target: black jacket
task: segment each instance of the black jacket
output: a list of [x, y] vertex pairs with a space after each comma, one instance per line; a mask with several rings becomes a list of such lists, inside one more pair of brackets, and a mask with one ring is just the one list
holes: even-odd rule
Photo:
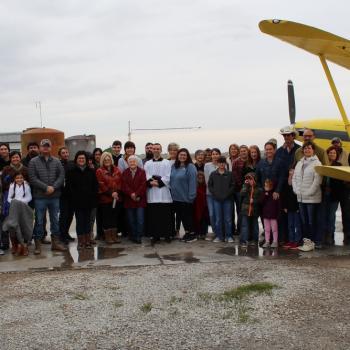
[[288, 181], [284, 186], [283, 190], [281, 193], [281, 205], [282, 209], [287, 209], [289, 213], [290, 212], [295, 212], [299, 211], [299, 206], [296, 195], [293, 191], [293, 190], [292, 186], [288, 184]]
[[97, 201], [98, 183], [95, 174], [94, 170], [86, 166], [83, 170], [77, 166], [73, 167], [75, 168], [69, 170], [66, 174], [66, 185], [65, 189], [67, 197], [71, 202], [73, 209], [91, 209], [97, 207]]
[[234, 182], [233, 177], [231, 171], [226, 171], [221, 175], [218, 170], [216, 170], [210, 174], [208, 184], [208, 188], [214, 199], [219, 201], [223, 201], [227, 199], [232, 198], [234, 190]]

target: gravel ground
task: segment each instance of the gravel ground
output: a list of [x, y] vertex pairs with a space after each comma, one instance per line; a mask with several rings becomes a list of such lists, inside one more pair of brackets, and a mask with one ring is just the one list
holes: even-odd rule
[[[131, 268], [99, 269], [7, 274], [1, 274], [0, 301], [0, 349], [189, 349], [207, 350], [240, 349], [350, 349], [350, 271], [350, 259], [346, 256], [297, 260], [254, 260], [238, 259], [233, 263], [201, 263]], [[268, 281], [277, 286], [270, 294], [253, 294], [240, 300], [224, 301], [217, 297], [224, 292], [243, 285]]]

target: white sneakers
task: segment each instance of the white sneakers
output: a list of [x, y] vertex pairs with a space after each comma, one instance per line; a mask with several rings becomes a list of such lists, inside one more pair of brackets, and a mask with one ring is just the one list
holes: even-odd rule
[[298, 247], [299, 250], [306, 252], [311, 251], [315, 249], [315, 243], [309, 239], [305, 238], [303, 240], [303, 245]]

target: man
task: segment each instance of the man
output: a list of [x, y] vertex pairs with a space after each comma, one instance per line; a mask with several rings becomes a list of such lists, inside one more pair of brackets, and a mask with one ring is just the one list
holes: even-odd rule
[[68, 249], [60, 244], [60, 236], [58, 214], [59, 216], [59, 199], [64, 181], [64, 170], [59, 160], [51, 156], [51, 141], [48, 139], [43, 139], [40, 143], [39, 155], [31, 160], [29, 164], [29, 177], [33, 192], [32, 194], [34, 201], [36, 226], [34, 230], [33, 236], [35, 244], [35, 249], [34, 254], [41, 254], [41, 240], [44, 234], [44, 217], [48, 209], [49, 211], [51, 234], [51, 249], [58, 251], [65, 251]]
[[331, 141], [331, 145], [335, 147], [337, 151], [338, 155], [338, 162], [342, 164], [344, 166], [349, 166], [349, 155], [342, 147], [342, 142], [340, 138], [338, 137], [334, 137]]
[[153, 244], [159, 241], [161, 236], [165, 237], [166, 242], [171, 242], [171, 236], [173, 232], [172, 217], [172, 199], [169, 188], [171, 169], [170, 163], [168, 160], [161, 158], [162, 147], [159, 143], [155, 143], [152, 148], [153, 154], [153, 159], [145, 163], [145, 169], [148, 189], [147, 192], [147, 222], [148, 226], [147, 230]]
[[[328, 160], [327, 153], [322, 148], [317, 145], [315, 145], [315, 154], [323, 165], [328, 165]], [[305, 129], [303, 135], [303, 142], [310, 141], [314, 142], [315, 136], [315, 132], [311, 129]], [[295, 153], [295, 163], [299, 161], [299, 160], [303, 158], [303, 153], [301, 148], [298, 148]]]
[[38, 143], [34, 142], [29, 142], [27, 146], [27, 153], [26, 157], [22, 159], [22, 164], [27, 167], [29, 166], [29, 164], [30, 160], [39, 155], [39, 147]]
[[295, 152], [301, 147], [295, 141], [296, 135], [297, 137], [297, 132], [293, 126], [288, 126], [281, 129], [280, 132], [284, 139], [284, 144], [276, 150], [276, 158], [278, 158], [282, 161], [283, 167], [287, 175], [290, 168], [293, 164], [295, 159]]
[[[284, 182], [283, 187], [285, 186], [288, 178], [289, 170], [294, 164], [295, 160], [295, 152], [301, 147], [295, 141], [295, 139], [298, 134], [297, 130], [292, 126], [286, 126], [280, 130], [280, 134], [284, 137], [284, 142], [282, 146], [277, 149], [276, 153], [276, 157], [281, 161], [285, 179], [285, 184]], [[287, 213], [281, 209], [278, 221], [279, 241], [284, 242], [288, 240], [288, 220]]]
[[153, 154], [152, 150], [153, 146], [153, 143], [149, 142], [147, 142], [145, 146], [145, 157], [146, 158], [142, 159], [142, 161], [144, 165], [147, 161], [152, 159], [153, 158]]
[[[74, 241], [74, 238], [69, 235], [69, 231], [74, 215], [74, 211], [72, 207], [71, 203], [66, 192], [65, 186], [63, 185], [61, 190], [60, 203], [59, 225], [61, 236], [62, 241], [67, 244]], [[75, 167], [74, 162], [69, 160], [69, 151], [67, 147], [61, 147], [58, 151], [58, 157], [63, 167], [65, 175], [66, 180], [67, 172]]]
[[0, 143], [0, 174], [5, 166], [10, 165], [10, 156], [9, 158], [10, 150], [9, 145], [6, 143]]
[[112, 152], [113, 161], [115, 166], [118, 166], [118, 162], [119, 160], [122, 156], [121, 152], [122, 146], [122, 145], [121, 141], [117, 140], [113, 142], [112, 147]]

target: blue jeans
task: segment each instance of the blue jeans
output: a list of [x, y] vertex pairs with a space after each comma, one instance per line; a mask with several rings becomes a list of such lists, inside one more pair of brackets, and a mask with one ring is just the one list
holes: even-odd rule
[[142, 237], [144, 233], [144, 208], [140, 207], [142, 208], [127, 208], [127, 213], [128, 221], [131, 231], [133, 240], [141, 240]]
[[322, 243], [322, 237], [323, 233], [320, 229], [319, 225], [320, 221], [320, 216], [318, 212], [320, 205], [317, 203], [299, 203], [300, 214], [303, 227], [303, 231], [304, 237], [310, 239], [317, 244]]
[[207, 194], [206, 199], [207, 197], [207, 203], [209, 215], [209, 218], [210, 224], [214, 233], [216, 233], [215, 221], [214, 206], [214, 200], [212, 196]]
[[224, 226], [226, 238], [232, 237], [232, 209], [233, 203], [231, 199], [227, 199], [223, 201], [220, 201], [213, 199], [214, 211], [215, 222], [216, 232], [216, 237], [222, 240], [224, 239], [223, 230]]
[[302, 237], [301, 225], [300, 214], [301, 213], [297, 212], [288, 211], [287, 216], [288, 214], [288, 241], [294, 243], [299, 243]]
[[253, 239], [254, 241], [258, 241], [259, 237], [259, 232], [258, 217], [256, 216], [252, 216], [242, 215], [241, 213], [241, 222], [240, 220], [241, 226], [241, 232], [240, 239], [241, 243], [245, 243], [249, 240], [250, 232], [252, 233]]
[[46, 215], [46, 211], [49, 210], [50, 226], [50, 230], [52, 236], [60, 237], [59, 222], [59, 198], [34, 198], [35, 214], [35, 225], [33, 233], [33, 238], [39, 240], [44, 237], [44, 219]]

